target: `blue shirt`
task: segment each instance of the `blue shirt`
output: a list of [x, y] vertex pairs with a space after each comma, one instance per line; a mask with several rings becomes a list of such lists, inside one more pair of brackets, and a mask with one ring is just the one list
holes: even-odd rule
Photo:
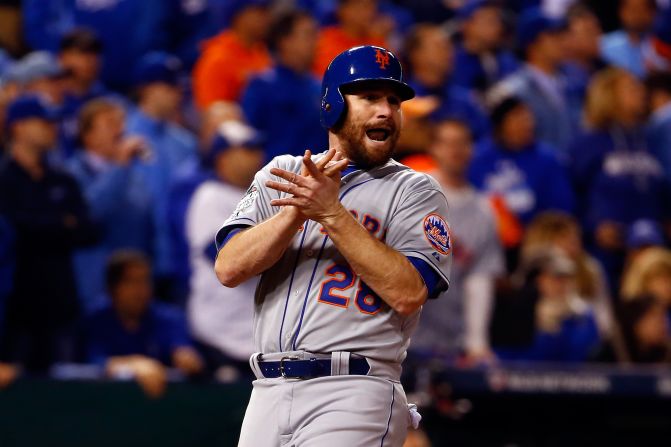
[[658, 159], [662, 165], [667, 179], [671, 179], [671, 102], [665, 106], [653, 113], [648, 122], [647, 131], [647, 139], [648, 145], [651, 151]]
[[535, 143], [528, 147], [518, 151], [508, 150], [492, 140], [487, 140], [479, 143], [469, 171], [469, 179], [476, 188], [490, 195], [500, 195], [510, 210], [518, 216], [523, 223], [528, 224], [537, 213], [548, 210], [560, 210], [572, 213], [574, 206], [574, 198], [567, 172], [548, 147], [540, 143]]
[[562, 321], [560, 329], [555, 333], [540, 331], [536, 332], [531, 346], [527, 348], [515, 349], [496, 349], [497, 356], [503, 360], [551, 362], [581, 362], [586, 361], [599, 342], [598, 330], [592, 312], [582, 315], [575, 315]]
[[297, 73], [281, 65], [276, 66], [252, 78], [242, 96], [241, 104], [245, 115], [249, 123], [265, 135], [266, 161], [270, 160], [276, 156], [285, 154], [302, 155], [306, 149], [311, 149], [314, 154], [327, 148], [328, 144], [327, 132], [320, 125], [320, 82], [309, 73]]
[[604, 60], [608, 63], [627, 70], [640, 78], [644, 77], [646, 72], [645, 68], [643, 52], [643, 43], [645, 39], [642, 39], [638, 42], [631, 41], [627, 33], [621, 29], [607, 34], [601, 38], [601, 54]]
[[484, 93], [487, 89], [495, 83], [513, 72], [518, 68], [519, 64], [516, 58], [508, 51], [503, 50], [490, 54], [494, 63], [490, 70], [485, 66], [480, 55], [468, 52], [462, 45], [458, 45], [455, 50], [454, 70], [452, 76], [452, 82], [456, 85], [469, 90], [476, 90]]
[[68, 170], [77, 181], [89, 206], [92, 218], [102, 227], [102, 237], [98, 244], [76, 252], [74, 256], [74, 264], [80, 296], [85, 309], [95, 308], [100, 302], [104, 289], [104, 271], [108, 256], [115, 250], [122, 248], [132, 248], [143, 251], [150, 256], [153, 252], [152, 242], [155, 232], [154, 206], [152, 193], [135, 161], [130, 166], [120, 166], [96, 159], [81, 148], [67, 165]]
[[111, 357], [117, 356], [142, 355], [153, 358], [167, 365], [172, 365], [172, 355], [175, 349], [181, 347], [192, 346], [188, 335], [186, 319], [179, 309], [165, 304], [157, 303], [152, 303], [141, 320], [139, 328], [133, 332], [125, 329], [112, 306], [108, 305], [85, 318], [83, 322], [83, 340], [85, 344], [86, 361], [92, 363], [103, 364]]
[[197, 150], [197, 143], [195, 137], [185, 129], [169, 122], [158, 121], [148, 116], [138, 109], [130, 115], [127, 124], [127, 133], [142, 136], [148, 144], [151, 155], [150, 159], [139, 164], [140, 168], [148, 183], [154, 199], [154, 210], [157, 228], [154, 244], [155, 263], [154, 267], [156, 272], [159, 276], [170, 275], [174, 270], [170, 231], [168, 220], [170, 192], [174, 184], [192, 174], [198, 165]]
[[644, 218], [660, 220], [669, 215], [669, 190], [661, 164], [647, 149], [642, 131], [630, 132], [614, 129], [610, 131], [597, 131], [585, 134], [577, 138], [570, 149], [572, 178], [578, 195], [581, 199], [579, 210], [588, 231], [593, 231], [600, 222], [608, 220], [627, 225], [638, 219]]

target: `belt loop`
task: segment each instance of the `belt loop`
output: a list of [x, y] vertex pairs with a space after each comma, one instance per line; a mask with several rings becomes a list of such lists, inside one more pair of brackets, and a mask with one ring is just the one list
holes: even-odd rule
[[331, 375], [347, 375], [350, 371], [349, 367], [350, 353], [348, 352], [341, 351], [339, 352], [332, 352], [331, 357]]
[[250, 367], [256, 378], [256, 379], [260, 379], [265, 378], [260, 368], [259, 367], [258, 363], [262, 355], [262, 353], [255, 353], [250, 356], [249, 362], [250, 366]]

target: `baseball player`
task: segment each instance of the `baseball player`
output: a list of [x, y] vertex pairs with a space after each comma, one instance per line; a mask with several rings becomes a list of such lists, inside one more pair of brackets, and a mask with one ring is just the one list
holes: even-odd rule
[[322, 87], [321, 123], [329, 132], [329, 151], [313, 158], [308, 150], [303, 157], [279, 156], [260, 171], [236, 209], [216, 236], [218, 255], [215, 268], [219, 280], [230, 288], [255, 275], [262, 274], [255, 295], [254, 341], [257, 352], [249, 359], [256, 378], [241, 432], [239, 446], [402, 446], [412, 416], [400, 380], [401, 364], [424, 302], [448, 288], [451, 241], [446, 217], [447, 202], [438, 184], [428, 175], [417, 173], [390, 158], [401, 130], [401, 102], [414, 97], [414, 92], [403, 80], [400, 62], [392, 53], [380, 47], [364, 46], [348, 50], [335, 57], [325, 72]]

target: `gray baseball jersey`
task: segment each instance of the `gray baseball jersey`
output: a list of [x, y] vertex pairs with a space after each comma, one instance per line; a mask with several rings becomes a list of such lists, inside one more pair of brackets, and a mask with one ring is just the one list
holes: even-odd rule
[[[404, 317], [395, 312], [368, 287], [352, 270], [345, 259], [338, 251], [319, 223], [308, 220], [303, 225], [280, 260], [262, 275], [255, 296], [254, 341], [257, 352], [272, 353], [297, 350], [318, 353], [347, 351], [385, 362], [402, 362], [412, 333], [418, 321], [420, 312]], [[340, 201], [372, 235], [406, 256], [424, 260], [447, 285], [451, 248], [449, 228], [446, 221], [447, 201], [436, 181], [426, 174], [418, 173], [390, 159], [386, 164], [367, 171], [359, 170], [344, 175], [341, 182]], [[270, 206], [270, 200], [288, 195], [265, 187], [266, 180], [283, 181], [269, 173], [271, 167], [278, 167], [287, 171], [300, 173], [302, 157], [280, 156], [256, 174], [254, 181], [232, 215], [217, 234], [218, 245], [233, 227], [256, 225], [279, 212], [281, 208]]]

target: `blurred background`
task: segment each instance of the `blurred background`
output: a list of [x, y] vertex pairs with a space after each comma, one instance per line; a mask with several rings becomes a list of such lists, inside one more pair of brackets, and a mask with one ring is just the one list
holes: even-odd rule
[[277, 154], [325, 151], [328, 137], [319, 124], [320, 79], [332, 57], [362, 43], [386, 46], [402, 58], [407, 81], [418, 95], [403, 105], [405, 125], [395, 158], [438, 179], [448, 198], [455, 251], [450, 291], [426, 305], [404, 367], [404, 386], [425, 417], [420, 431], [411, 432], [406, 445], [666, 445], [671, 431], [671, 250], [671, 8], [666, 0], [2, 0], [0, 10], [0, 446], [141, 446], [235, 445], [249, 394], [253, 280], [233, 290], [219, 286], [212, 269], [215, 231], [233, 211], [257, 170]]

